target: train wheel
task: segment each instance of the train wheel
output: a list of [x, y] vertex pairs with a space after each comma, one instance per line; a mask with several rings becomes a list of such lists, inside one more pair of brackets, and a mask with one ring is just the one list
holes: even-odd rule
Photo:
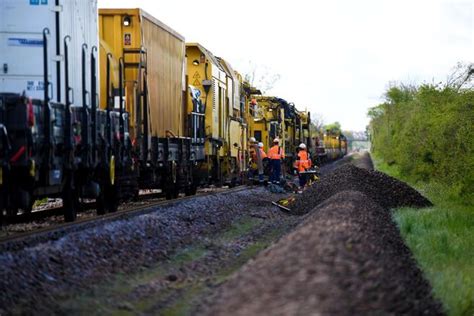
[[238, 181], [237, 177], [232, 177], [232, 178], [229, 184], [229, 188], [233, 188], [237, 186], [238, 185]]
[[170, 200], [173, 199], [173, 195], [172, 190], [171, 188], [166, 188], [165, 190], [165, 194], [166, 200]]
[[179, 197], [179, 188], [177, 187], [175, 187], [172, 192], [173, 194], [173, 198], [176, 199]]
[[105, 193], [105, 188], [102, 186], [100, 189], [100, 193], [96, 200], [97, 215], [102, 215], [106, 214], [107, 210], [106, 200]]
[[13, 217], [18, 215], [18, 208], [14, 207], [10, 207], [6, 209], [6, 213], [7, 217]]
[[1, 196], [0, 199], [0, 227], [4, 225], [5, 216], [4, 213], [4, 203], [3, 196]]
[[165, 196], [167, 200], [175, 199], [178, 198], [179, 194], [179, 189], [177, 185], [175, 184], [169, 186], [164, 189], [165, 193]]
[[20, 207], [23, 211], [25, 215], [27, 215], [31, 214], [35, 200], [33, 197], [33, 193], [29, 191], [21, 189], [19, 190], [20, 202]]
[[197, 186], [192, 184], [193, 185], [191, 185], [187, 187], [186, 187], [185, 191], [185, 195], [188, 196], [195, 195], [197, 191]]
[[70, 184], [65, 187], [62, 195], [63, 203], [64, 214], [64, 218], [66, 222], [72, 222], [76, 220], [79, 207], [79, 198], [76, 190]]
[[132, 201], [136, 202], [139, 201], [140, 192], [139, 189], [134, 189], [133, 192], [133, 196]]
[[114, 185], [108, 187], [108, 191], [106, 197], [106, 204], [108, 208], [108, 211], [112, 213], [116, 212], [118, 209], [119, 203], [118, 188]]

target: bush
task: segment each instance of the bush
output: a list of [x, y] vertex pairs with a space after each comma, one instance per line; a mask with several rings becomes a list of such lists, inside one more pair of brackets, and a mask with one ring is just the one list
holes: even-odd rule
[[473, 89], [463, 89], [453, 86], [444, 86], [424, 84], [418, 87], [401, 85], [392, 86], [387, 90], [385, 102], [373, 108], [368, 112], [371, 118], [370, 129], [372, 149], [376, 155], [380, 157], [390, 165], [396, 164], [402, 176], [409, 178], [414, 181], [435, 182], [448, 186], [466, 201], [474, 201], [474, 93]]

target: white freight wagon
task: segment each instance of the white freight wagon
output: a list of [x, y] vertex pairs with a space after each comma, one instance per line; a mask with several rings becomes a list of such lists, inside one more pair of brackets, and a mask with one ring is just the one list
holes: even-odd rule
[[104, 139], [107, 135], [97, 133], [110, 123], [104, 111], [97, 112], [98, 70], [98, 17], [97, 0], [0, 0], [0, 218], [4, 209], [8, 215], [15, 216], [19, 208], [27, 213], [31, 212], [34, 201], [46, 197], [62, 197], [65, 220], [70, 221], [75, 220], [79, 197], [97, 198], [102, 192], [99, 185], [105, 186], [106, 172], [98, 167], [109, 161], [97, 154], [106, 152], [109, 148], [97, 139]]
[[[23, 94], [34, 99], [44, 99], [44, 86], [43, 33], [46, 28], [50, 31], [47, 38], [48, 62], [49, 97], [52, 102], [65, 103], [65, 90], [64, 41], [68, 41], [69, 69], [69, 86], [73, 89], [70, 93], [73, 97], [75, 105], [82, 106], [82, 54], [83, 46], [86, 51], [86, 65], [90, 65], [90, 54], [93, 47], [98, 47], [98, 31], [97, 0], [0, 0], [0, 93], [12, 93]], [[86, 89], [90, 92], [90, 66], [85, 66]]]

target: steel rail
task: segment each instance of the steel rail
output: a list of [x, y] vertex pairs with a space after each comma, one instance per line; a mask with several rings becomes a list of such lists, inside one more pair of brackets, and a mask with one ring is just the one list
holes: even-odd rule
[[200, 193], [190, 196], [186, 196], [171, 200], [164, 200], [148, 203], [138, 206], [132, 206], [116, 212], [103, 215], [98, 215], [88, 218], [80, 219], [74, 222], [62, 223], [52, 226], [0, 238], [0, 252], [9, 251], [15, 251], [20, 250], [26, 247], [31, 247], [43, 242], [50, 240], [56, 240], [64, 236], [69, 233], [75, 232], [118, 220], [126, 219], [150, 213], [155, 212], [157, 207], [169, 206], [189, 200], [194, 198], [220, 194], [229, 194], [238, 192], [247, 189], [252, 188], [252, 186], [243, 185], [235, 188], [225, 189], [217, 191]]

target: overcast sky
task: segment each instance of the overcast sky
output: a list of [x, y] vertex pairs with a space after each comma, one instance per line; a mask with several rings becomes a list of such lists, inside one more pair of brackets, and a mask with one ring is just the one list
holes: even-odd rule
[[236, 1], [214, 0], [189, 1], [183, 0], [99, 0], [99, 7], [139, 7], [145, 10], [183, 35], [188, 42], [199, 42], [215, 54], [229, 61], [236, 70], [242, 73], [249, 72], [254, 65], [260, 73], [277, 74], [281, 77], [267, 94], [281, 97], [296, 104], [299, 109], [321, 114], [327, 124], [338, 120], [344, 129], [364, 130], [368, 122], [366, 114], [368, 108], [381, 102], [383, 92], [391, 80], [412, 83], [445, 81], [446, 77], [458, 61], [474, 62], [474, 0], [372, 0], [333, 0], [329, 1], [293, 0], [240, 0]]

